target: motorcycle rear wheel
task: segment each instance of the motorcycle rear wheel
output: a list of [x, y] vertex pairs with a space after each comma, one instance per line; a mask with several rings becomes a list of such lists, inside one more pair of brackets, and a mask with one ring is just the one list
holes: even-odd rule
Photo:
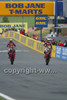
[[13, 59], [10, 59], [11, 65], [13, 65], [14, 61], [14, 57]]
[[11, 60], [11, 64], [12, 66], [14, 61], [12, 60]]
[[50, 64], [49, 63], [49, 59], [46, 59], [46, 65]]

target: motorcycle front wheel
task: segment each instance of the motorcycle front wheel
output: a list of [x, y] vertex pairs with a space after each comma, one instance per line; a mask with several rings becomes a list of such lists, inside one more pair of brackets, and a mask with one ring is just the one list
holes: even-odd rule
[[10, 60], [11, 64], [12, 66], [14, 62], [14, 58], [11, 58]]
[[49, 59], [46, 59], [46, 65], [50, 64], [49, 63]]

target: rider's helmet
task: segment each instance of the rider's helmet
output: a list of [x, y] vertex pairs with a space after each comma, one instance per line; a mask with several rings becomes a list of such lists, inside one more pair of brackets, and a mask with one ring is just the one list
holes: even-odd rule
[[12, 39], [10, 39], [10, 42], [12, 42]]

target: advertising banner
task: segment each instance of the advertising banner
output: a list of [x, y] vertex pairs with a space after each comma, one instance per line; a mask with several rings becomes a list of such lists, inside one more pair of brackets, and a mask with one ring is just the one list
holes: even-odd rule
[[48, 27], [48, 15], [35, 15], [35, 27]]
[[28, 28], [27, 23], [0, 23], [0, 27], [2, 30], [9, 29], [15, 27], [17, 29], [21, 28], [19, 29], [25, 29], [25, 32], [27, 32]]
[[52, 45], [52, 50], [51, 57], [55, 57], [56, 50], [56, 46]]
[[55, 58], [58, 58], [63, 60], [67, 60], [67, 47], [64, 47], [56, 46], [56, 53]]
[[0, 16], [31, 16], [40, 15], [38, 14], [42, 15], [46, 14], [45, 15], [53, 16], [54, 15], [54, 11], [56, 10], [54, 10], [55, 6], [54, 8], [55, 4], [54, 6], [55, 3], [53, 1], [49, 1], [45, 2], [41, 1], [32, 2], [28, 1], [29, 2], [0, 2]]

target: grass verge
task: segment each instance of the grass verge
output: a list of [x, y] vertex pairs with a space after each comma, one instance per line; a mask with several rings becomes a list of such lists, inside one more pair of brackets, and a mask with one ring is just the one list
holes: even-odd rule
[[6, 100], [4, 99], [0, 97], [0, 100]]

